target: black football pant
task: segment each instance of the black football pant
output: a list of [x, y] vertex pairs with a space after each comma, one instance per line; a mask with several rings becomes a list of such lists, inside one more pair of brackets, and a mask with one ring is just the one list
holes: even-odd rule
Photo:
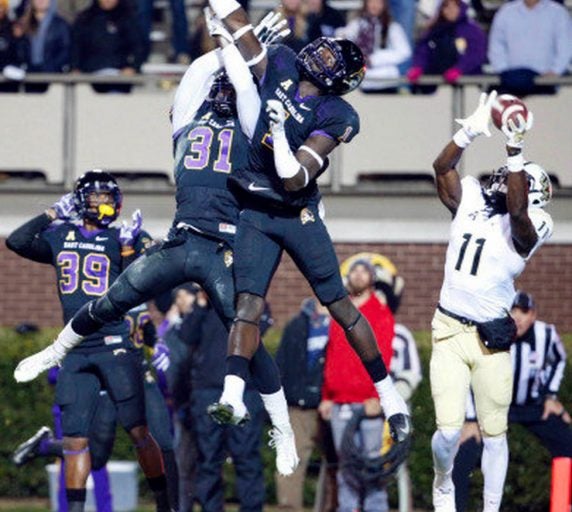
[[[205, 290], [213, 307], [225, 325], [229, 329], [235, 314], [235, 291], [233, 271], [233, 250], [227, 243], [207, 237], [189, 230], [179, 229], [171, 239], [148, 251], [129, 266], [113, 284], [105, 295], [83, 307], [72, 319], [72, 327], [74, 331], [84, 336], [97, 331], [104, 324], [121, 319], [130, 309], [143, 303], [158, 295], [190, 281], [197, 283]], [[268, 394], [278, 391], [280, 387], [279, 372], [273, 360], [261, 343], [252, 361], [250, 368], [255, 386], [262, 393]]]

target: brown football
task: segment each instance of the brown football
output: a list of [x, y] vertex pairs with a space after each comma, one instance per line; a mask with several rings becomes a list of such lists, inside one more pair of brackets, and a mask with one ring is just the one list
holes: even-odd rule
[[499, 129], [511, 119], [518, 125], [518, 121], [517, 119], [518, 115], [522, 115], [526, 122], [528, 114], [528, 109], [522, 100], [515, 96], [507, 94], [503, 94], [498, 96], [493, 104], [491, 112], [494, 125]]

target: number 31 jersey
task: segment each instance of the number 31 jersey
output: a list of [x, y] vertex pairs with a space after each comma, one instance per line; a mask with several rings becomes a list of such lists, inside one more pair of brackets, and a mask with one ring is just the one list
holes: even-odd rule
[[[83, 305], [105, 294], [121, 272], [123, 268], [119, 230], [115, 227], [94, 231], [87, 231], [79, 225], [69, 222], [52, 225], [40, 235], [50, 244], [52, 256], [52, 264], [56, 270], [58, 293], [63, 311], [64, 321], [66, 324]], [[130, 347], [129, 338], [129, 326], [125, 320], [107, 324], [97, 332], [85, 338], [79, 346], [73, 349], [79, 351], [97, 351]], [[150, 236], [143, 231], [137, 238], [134, 249], [138, 254], [143, 252], [146, 243], [150, 241]]]
[[517, 252], [513, 244], [509, 214], [492, 214], [488, 208], [479, 182], [473, 177], [468, 176], [462, 179], [462, 199], [451, 226], [449, 243], [446, 254], [445, 275], [440, 297], [440, 305], [447, 310], [475, 321], [486, 321], [505, 316], [510, 309], [515, 295], [514, 280], [523, 270], [529, 258], [552, 234], [553, 223], [549, 214], [540, 208], [530, 208], [528, 213], [538, 235], [538, 241], [528, 257], [524, 258]]

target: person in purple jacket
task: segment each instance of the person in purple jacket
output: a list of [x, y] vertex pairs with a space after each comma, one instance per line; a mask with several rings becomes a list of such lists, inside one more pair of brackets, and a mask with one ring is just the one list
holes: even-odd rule
[[[467, 5], [461, 0], [443, 0], [435, 18], [415, 47], [412, 66], [407, 73], [408, 80], [415, 84], [423, 74], [441, 74], [448, 83], [454, 84], [463, 75], [480, 74], [482, 64], [486, 61], [487, 37], [483, 30], [467, 17]], [[433, 92], [436, 88], [429, 90], [425, 87], [422, 92]]]

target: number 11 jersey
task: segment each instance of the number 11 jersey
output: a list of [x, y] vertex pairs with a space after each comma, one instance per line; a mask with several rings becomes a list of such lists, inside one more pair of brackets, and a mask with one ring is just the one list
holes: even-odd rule
[[479, 182], [474, 177], [468, 176], [462, 179], [462, 199], [451, 225], [449, 242], [446, 255], [445, 274], [439, 301], [442, 307], [456, 314], [478, 322], [486, 321], [505, 316], [510, 309], [515, 293], [514, 280], [524, 269], [527, 261], [538, 248], [551, 236], [553, 224], [550, 215], [540, 208], [529, 208], [528, 213], [538, 235], [538, 242], [526, 259], [519, 255], [514, 246], [512, 238], [509, 214], [495, 214], [488, 208]]

